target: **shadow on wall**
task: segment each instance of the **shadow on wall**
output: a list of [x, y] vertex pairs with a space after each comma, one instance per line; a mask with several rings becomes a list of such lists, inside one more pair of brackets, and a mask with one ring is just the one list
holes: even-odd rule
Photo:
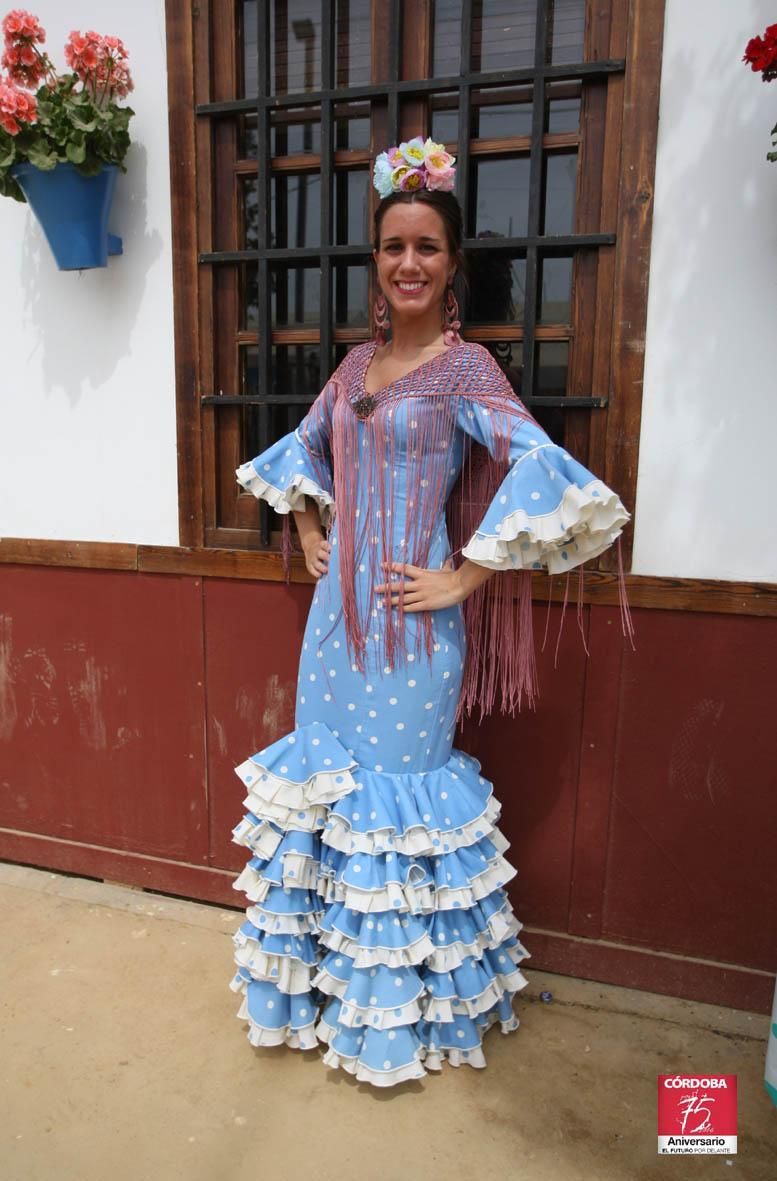
[[[754, 381], [768, 328], [762, 296], [774, 307], [764, 275], [764, 258], [772, 258], [777, 247], [774, 212], [777, 166], [765, 162], [771, 124], [763, 87], [740, 61], [745, 43], [764, 23], [757, 2], [742, 5], [751, 11], [750, 21], [740, 9], [735, 22], [709, 20], [704, 37], [715, 42], [701, 57], [675, 29], [666, 31], [651, 267], [645, 402], [656, 451], [673, 450], [672, 438], [683, 442], [673, 464], [662, 464], [661, 503], [682, 505], [681, 520], [676, 522], [686, 559], [694, 569], [709, 560], [709, 543], [704, 524], [715, 510], [709, 500], [711, 473], [718, 471], [730, 439], [741, 437], [743, 413], [767, 420], [769, 395], [765, 366], [761, 383]], [[684, 29], [688, 17], [678, 10], [676, 17]], [[701, 526], [688, 535], [687, 522]], [[751, 32], [731, 34], [735, 25]]]
[[134, 330], [150, 270], [162, 252], [164, 243], [159, 230], [147, 230], [147, 153], [143, 144], [133, 143], [127, 157], [128, 172], [117, 177], [109, 229], [123, 239], [123, 255], [109, 258], [107, 267], [81, 271], [59, 271], [41, 229], [30, 210], [20, 205], [20, 216], [26, 216], [20, 277], [27, 323], [36, 340], [31, 358], [36, 355], [41, 367], [44, 395], [61, 389], [74, 407], [87, 391], [102, 388], [131, 353]]

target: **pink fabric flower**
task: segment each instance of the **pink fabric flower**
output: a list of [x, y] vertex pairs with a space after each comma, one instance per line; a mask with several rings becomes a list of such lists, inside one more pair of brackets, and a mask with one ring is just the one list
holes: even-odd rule
[[427, 173], [427, 188], [432, 191], [436, 190], [449, 192], [453, 190], [455, 185], [455, 170], [451, 167], [447, 171], [436, 173], [429, 171]]
[[431, 145], [431, 151], [427, 140], [427, 154], [425, 158], [425, 167], [429, 173], [437, 176], [446, 174], [451, 168], [455, 162], [455, 157], [443, 149], [441, 145]]
[[415, 191], [425, 186], [426, 175], [423, 169], [417, 168], [405, 168], [404, 172], [400, 179], [399, 184], [401, 191]]

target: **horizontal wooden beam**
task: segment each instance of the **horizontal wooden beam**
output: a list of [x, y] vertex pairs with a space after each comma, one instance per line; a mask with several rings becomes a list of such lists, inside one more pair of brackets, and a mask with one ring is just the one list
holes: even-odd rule
[[640, 948], [613, 941], [586, 939], [559, 932], [544, 931], [525, 925], [520, 936], [531, 953], [530, 967], [569, 976], [599, 981], [732, 1008], [760, 1013], [770, 1013], [774, 987], [774, 974], [736, 965]]
[[133, 544], [67, 540], [55, 540], [5, 537], [0, 539], [0, 564], [16, 564], [126, 570], [136, 570], [138, 546]]
[[[235, 578], [259, 581], [284, 581], [286, 577], [281, 557], [277, 552], [227, 548], [196, 548], [19, 538], [2, 538], [0, 542], [0, 566], [13, 564], [119, 570], [219, 578]], [[626, 574], [625, 583], [630, 607], [777, 617], [777, 583], [732, 581]], [[618, 575], [608, 571], [584, 570], [582, 602], [605, 605], [618, 605]], [[566, 589], [564, 576], [552, 577], [538, 571], [533, 577], [533, 597], [538, 600], [563, 601]], [[296, 583], [312, 583], [301, 556], [293, 555], [289, 580]], [[577, 601], [578, 577], [573, 570], [569, 575], [568, 600], [573, 603]]]

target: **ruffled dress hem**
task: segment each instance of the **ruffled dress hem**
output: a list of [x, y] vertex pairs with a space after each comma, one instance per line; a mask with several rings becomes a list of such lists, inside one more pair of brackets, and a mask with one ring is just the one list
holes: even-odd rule
[[233, 939], [236, 968], [229, 988], [244, 995], [237, 1017], [248, 1024], [248, 1042], [257, 1047], [282, 1045], [307, 1051], [323, 1043], [323, 1062], [374, 1086], [387, 1087], [441, 1070], [443, 1062], [484, 1068], [483, 1035], [498, 1021], [504, 1034], [519, 1027], [511, 998], [528, 983], [519, 966], [530, 955], [516, 937], [521, 928], [503, 887], [517, 872], [502, 855], [510, 845], [495, 825], [501, 808], [476, 759], [455, 750], [445, 766], [420, 773], [380, 773], [355, 763], [325, 724], [314, 723], [296, 730], [235, 768], [248, 791], [244, 804], [250, 809], [233, 830], [233, 840], [253, 854], [233, 885], [253, 902]]

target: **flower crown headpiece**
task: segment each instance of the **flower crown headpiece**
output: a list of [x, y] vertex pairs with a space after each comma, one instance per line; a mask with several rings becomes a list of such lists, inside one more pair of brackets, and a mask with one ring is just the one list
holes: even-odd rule
[[425, 188], [430, 190], [453, 191], [455, 179], [455, 157], [447, 153], [443, 145], [418, 136], [379, 154], [375, 160], [373, 184], [382, 199], [396, 192], [410, 192]]

